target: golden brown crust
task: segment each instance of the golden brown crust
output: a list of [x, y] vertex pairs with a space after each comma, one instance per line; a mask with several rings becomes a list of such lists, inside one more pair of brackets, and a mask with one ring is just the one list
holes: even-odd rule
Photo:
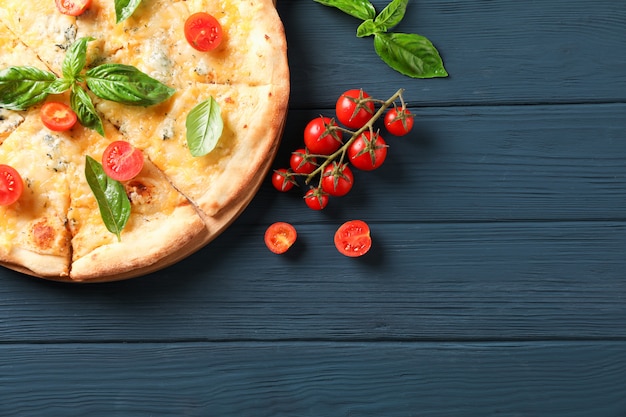
[[[63, 48], [46, 49], [45, 37], [35, 36], [26, 22], [54, 19], [55, 37], [64, 26], [70, 37], [93, 36], [97, 39], [89, 44], [89, 59], [133, 65], [176, 89], [177, 93], [166, 103], [148, 108], [121, 108], [118, 104], [94, 100], [104, 118], [107, 138], [95, 137], [93, 131], [81, 128], [60, 136], [61, 148], [70, 155], [68, 170], [54, 177], [64, 184], [69, 194], [66, 215], [41, 216], [29, 221], [28, 247], [11, 243], [11, 233], [0, 237], [0, 264], [27, 274], [63, 281], [96, 282], [124, 279], [155, 271], [180, 260], [204, 246], [230, 225], [251, 200], [268, 170], [279, 143], [287, 111], [290, 89], [284, 29], [272, 0], [249, 1], [221, 0], [155, 1], [150, 8], [140, 8], [138, 15], [119, 25], [102, 23], [112, 17], [112, 1], [95, 0], [89, 13], [82, 17], [43, 17], [19, 0], [7, 0], [0, 17], [17, 36], [10, 41], [0, 39], [0, 68], [16, 59], [16, 48], [43, 58], [37, 65], [60, 74], [60, 63], [64, 55]], [[119, 240], [105, 228], [97, 213], [97, 206], [84, 177], [84, 154], [97, 158], [108, 142], [119, 139], [128, 140], [143, 151], [147, 158], [147, 166], [138, 179], [124, 184], [132, 205], [131, 217]], [[221, 105], [225, 128], [215, 151], [207, 156], [195, 158], [189, 155], [184, 134], [185, 116], [192, 106], [211, 95]], [[224, 44], [213, 54], [201, 54], [186, 45], [183, 36], [172, 30], [182, 24], [186, 15], [199, 10], [220, 14], [226, 33]], [[10, 112], [15, 123], [0, 126], [0, 164], [5, 141], [12, 143], [12, 134], [25, 120], [22, 114]], [[161, 62], [152, 59], [166, 51], [172, 71], [161, 71]], [[132, 26], [146, 28], [143, 39]], [[20, 19], [20, 14], [29, 14], [28, 19]], [[67, 249], [59, 248], [64, 240]], [[17, 61], [13, 65], [27, 65]]]

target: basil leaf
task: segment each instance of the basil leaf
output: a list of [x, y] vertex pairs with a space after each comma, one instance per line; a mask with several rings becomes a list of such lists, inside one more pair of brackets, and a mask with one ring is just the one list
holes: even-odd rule
[[376, 17], [374, 21], [380, 29], [379, 32], [385, 32], [389, 30], [399, 24], [404, 17], [406, 12], [406, 8], [408, 4], [408, 0], [392, 0]]
[[87, 71], [87, 84], [90, 90], [96, 95], [101, 98], [129, 105], [137, 105], [148, 106], [160, 103], [173, 95], [175, 90], [150, 77], [133, 66], [121, 64], [103, 64]]
[[48, 86], [47, 91], [50, 94], [60, 94], [66, 91], [71, 88], [74, 82], [71, 80], [63, 78], [59, 78], [54, 81]]
[[313, 0], [316, 2], [326, 6], [337, 8], [346, 13], [356, 18], [363, 20], [372, 19], [377, 15], [374, 6], [367, 0]]
[[55, 74], [30, 66], [15, 66], [4, 69], [0, 71], [0, 107], [12, 110], [25, 110], [29, 107], [42, 101], [49, 95], [48, 88], [57, 78]]
[[87, 42], [94, 40], [94, 38], [88, 37], [84, 37], [77, 40], [67, 51], [62, 64], [62, 73], [65, 79], [73, 80], [77, 77], [83, 69], [86, 63]]
[[135, 11], [140, 4], [142, 0], [115, 0], [116, 23], [119, 23], [131, 16]]
[[102, 121], [97, 113], [92, 101], [88, 94], [79, 85], [73, 85], [70, 97], [70, 107], [76, 112], [78, 119], [83, 126], [97, 131], [101, 136], [105, 135]]
[[127, 222], [130, 216], [131, 208], [131, 204], [124, 187], [120, 182], [112, 179], [105, 174], [101, 164], [88, 155], [86, 156], [85, 173], [86, 179], [96, 199], [103, 222], [108, 231], [115, 234], [120, 242], [121, 240], [121, 233]]
[[213, 150], [217, 144], [222, 134], [223, 128], [223, 121], [221, 117], [221, 110], [219, 105], [212, 96], [210, 98], [194, 107], [188, 114], [186, 121], [186, 131], [187, 143], [191, 153], [195, 157], [204, 156]]
[[374, 39], [374, 44], [375, 50], [382, 60], [392, 68], [404, 75], [415, 78], [423, 78], [444, 77], [449, 76], [443, 65], [442, 60], [437, 50], [428, 39], [420, 35], [415, 34], [393, 33], [376, 33]]
[[360, 37], [365, 37], [373, 35], [382, 31], [380, 27], [371, 19], [367, 19], [358, 26], [356, 36], [362, 38]]

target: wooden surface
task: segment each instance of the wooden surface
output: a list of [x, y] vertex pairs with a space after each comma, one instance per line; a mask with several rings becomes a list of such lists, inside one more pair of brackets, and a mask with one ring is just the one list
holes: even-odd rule
[[[0, 271], [0, 416], [375, 416], [624, 417], [626, 413], [626, 2], [613, 0], [477, 1], [412, 0], [399, 31], [424, 34], [437, 45], [451, 76], [446, 79], [412, 80], [390, 71], [374, 54], [371, 38], [356, 39], [357, 20], [309, 0], [281, 0], [277, 6], [286, 26], [293, 86], [285, 136], [274, 166], [283, 166], [290, 152], [300, 145], [303, 125], [318, 114], [331, 112], [335, 98], [344, 90], [358, 86], [383, 99], [402, 87], [417, 118], [415, 132], [409, 138], [390, 139], [389, 160], [379, 172], [357, 173], [355, 190], [320, 213], [306, 209], [298, 194], [277, 194], [266, 180], [251, 204], [225, 233], [187, 260], [149, 276], [116, 283], [76, 286], [37, 280], [9, 270]], [[341, 222], [358, 217], [370, 223], [375, 244], [368, 257], [347, 259], [335, 251], [331, 236]], [[292, 222], [300, 232], [297, 244], [286, 256], [271, 255], [262, 242], [266, 226], [277, 220]], [[373, 1], [379, 11], [386, 1]]]

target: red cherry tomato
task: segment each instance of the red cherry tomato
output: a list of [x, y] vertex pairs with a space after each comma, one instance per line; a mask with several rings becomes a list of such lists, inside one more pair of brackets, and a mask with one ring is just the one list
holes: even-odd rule
[[16, 202], [20, 197], [23, 191], [23, 181], [19, 173], [11, 166], [0, 164], [0, 206], [7, 206]]
[[371, 131], [365, 131], [349, 145], [347, 152], [349, 162], [355, 167], [362, 170], [373, 170], [381, 166], [386, 159], [388, 146], [383, 138], [377, 133], [375, 133], [373, 139]]
[[72, 128], [77, 123], [77, 115], [68, 105], [58, 102], [47, 102], [41, 107], [40, 116], [43, 124], [49, 129], [55, 131], [66, 131]]
[[310, 209], [318, 211], [319, 210], [323, 210], [327, 205], [329, 201], [329, 195], [319, 188], [312, 188], [305, 193], [304, 200], [306, 204]]
[[74, 16], [78, 16], [82, 14], [91, 6], [92, 0], [55, 0], [56, 6], [59, 11], [63, 14]]
[[384, 120], [384, 124], [389, 133], [395, 136], [404, 136], [412, 130], [414, 123], [414, 117], [408, 109], [402, 108], [394, 107], [385, 114]]
[[129, 143], [125, 141], [115, 141], [108, 145], [103, 153], [102, 160], [103, 169], [108, 176], [113, 179], [119, 181], [126, 181], [136, 177], [143, 168], [144, 160], [143, 154], [139, 149], [135, 148]]
[[346, 195], [351, 189], [353, 185], [354, 179], [353, 173], [347, 164], [339, 164], [335, 162], [327, 166], [323, 171], [321, 184], [323, 191], [332, 196], [338, 197]]
[[277, 190], [282, 192], [286, 192], [292, 189], [295, 184], [294, 180], [291, 173], [285, 168], [281, 168], [274, 171], [272, 175], [272, 184]]
[[352, 89], [343, 93], [336, 102], [336, 115], [340, 123], [351, 129], [358, 129], [364, 126], [372, 117], [375, 111], [375, 103], [371, 100], [370, 95], [359, 89]]
[[264, 238], [265, 243], [269, 250], [276, 254], [283, 254], [296, 242], [297, 234], [295, 227], [288, 223], [284, 222], [276, 222], [268, 227], [265, 233]]
[[293, 172], [300, 174], [309, 174], [313, 172], [317, 167], [317, 161], [315, 157], [312, 157], [307, 149], [299, 149], [292, 153], [290, 160], [290, 166]]
[[370, 250], [372, 243], [369, 226], [364, 221], [358, 220], [352, 220], [345, 223], [339, 227], [334, 236], [334, 242], [337, 249], [341, 254], [350, 257], [358, 257], [363, 255]]
[[338, 127], [335, 121], [327, 117], [321, 116], [310, 121], [305, 128], [304, 135], [304, 142], [306, 147], [312, 154], [325, 155], [329, 155], [338, 150], [342, 143], [342, 132], [336, 128]]
[[216, 18], [209, 14], [204, 12], [197, 12], [188, 17], [184, 26], [184, 33], [187, 40], [192, 47], [203, 52], [211, 51], [219, 46], [222, 40], [223, 36], [222, 26]]

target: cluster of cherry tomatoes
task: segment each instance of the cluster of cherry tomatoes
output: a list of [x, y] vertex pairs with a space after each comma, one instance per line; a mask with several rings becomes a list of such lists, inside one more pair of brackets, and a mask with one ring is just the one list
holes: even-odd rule
[[[305, 127], [303, 146], [292, 153], [289, 162], [289, 167], [276, 169], [272, 174], [272, 184], [279, 191], [286, 192], [299, 185], [297, 178], [309, 186], [303, 197], [308, 207], [314, 210], [321, 210], [326, 207], [331, 197], [340, 197], [346, 195], [352, 188], [354, 181], [353, 167], [358, 170], [369, 171], [379, 168], [386, 160], [388, 145], [379, 132], [374, 130], [374, 122], [383, 116], [385, 131], [395, 136], [404, 136], [412, 130], [414, 121], [413, 116], [404, 103], [401, 89], [386, 101], [375, 99], [361, 89], [352, 89], [343, 93], [336, 102], [335, 118], [320, 116], [310, 121]], [[351, 220], [341, 225], [333, 236], [336, 249], [345, 256], [354, 257], [361, 256], [368, 252], [372, 244], [369, 226], [363, 220]], [[288, 223], [278, 222], [268, 227], [265, 236], [265, 243], [272, 252], [280, 254], [286, 252], [295, 242], [297, 235], [295, 228]], [[315, 185], [310, 184], [316, 177], [318, 181]]]
[[[340, 197], [346, 195], [352, 189], [354, 182], [353, 168], [358, 170], [369, 171], [379, 168], [386, 159], [388, 146], [380, 131], [374, 131], [374, 122], [384, 115], [384, 126], [387, 132], [395, 136], [403, 136], [410, 132], [414, 124], [413, 116], [404, 103], [401, 89], [386, 101], [375, 99], [361, 89], [352, 89], [343, 93], [336, 102], [336, 119], [322, 115], [310, 121], [305, 127], [303, 146], [292, 153], [289, 162], [289, 167], [276, 169], [272, 174], [272, 184], [279, 191], [286, 192], [299, 185], [298, 178], [303, 179], [308, 188], [304, 195], [304, 200], [308, 207], [314, 210], [321, 210], [326, 207], [331, 197]], [[310, 184], [316, 177], [318, 181], [315, 185]]]

